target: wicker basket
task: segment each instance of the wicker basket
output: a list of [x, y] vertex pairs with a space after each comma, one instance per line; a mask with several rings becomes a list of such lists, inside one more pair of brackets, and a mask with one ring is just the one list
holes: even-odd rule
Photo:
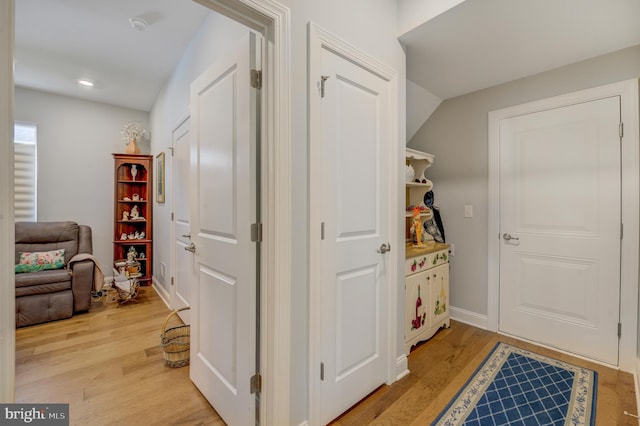
[[190, 309], [189, 306], [172, 311], [163, 323], [161, 334], [161, 344], [165, 361], [167, 366], [175, 368], [188, 365], [190, 361], [190, 326], [185, 324], [167, 329], [167, 325], [169, 321], [173, 316], [177, 316], [177, 312]]

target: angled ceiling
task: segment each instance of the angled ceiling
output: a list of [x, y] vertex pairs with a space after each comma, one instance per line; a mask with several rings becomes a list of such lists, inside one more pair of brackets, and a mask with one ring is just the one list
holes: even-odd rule
[[[150, 110], [159, 91], [173, 71], [188, 45], [209, 13], [208, 9], [191, 1], [161, 0], [16, 0], [15, 69], [15, 85], [147, 111]], [[130, 17], [140, 17], [149, 24], [146, 31], [137, 31], [129, 23]], [[89, 90], [76, 84], [79, 77], [95, 81], [95, 87]]]
[[559, 67], [635, 45], [640, 44], [640, 0], [467, 0], [402, 35], [399, 40], [407, 47], [407, 78], [442, 99], [446, 99]]
[[[149, 111], [160, 89], [174, 69], [189, 43], [210, 11], [190, 0], [16, 0], [16, 85], [142, 110]], [[614, 51], [640, 43], [640, 0], [467, 0], [400, 36], [407, 52], [407, 78], [442, 99], [446, 99]], [[129, 17], [141, 17], [150, 24], [145, 32], [136, 31], [129, 24]], [[77, 85], [77, 78], [89, 78], [97, 84], [91, 91]]]

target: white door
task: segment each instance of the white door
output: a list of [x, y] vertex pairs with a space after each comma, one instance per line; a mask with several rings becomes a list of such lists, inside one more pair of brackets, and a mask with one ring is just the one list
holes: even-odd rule
[[620, 98], [617, 96], [500, 120], [500, 306], [499, 327], [501, 331], [614, 365], [618, 364], [618, 341], [617, 326], [619, 318], [621, 211], [620, 118]]
[[320, 304], [322, 311], [322, 357], [321, 407], [323, 424], [334, 419], [387, 380], [388, 314], [387, 288], [388, 284], [388, 255], [379, 252], [381, 245], [389, 243], [387, 182], [389, 178], [387, 150], [390, 126], [389, 109], [389, 83], [376, 75], [323, 48], [322, 55], [322, 72], [325, 86], [321, 106], [322, 151], [321, 179], [324, 189], [320, 204], [310, 206], [321, 210], [324, 218], [324, 238], [321, 251], [322, 300], [311, 302]]
[[[174, 264], [172, 270], [174, 274], [170, 291], [171, 301], [170, 305], [173, 310], [190, 305], [190, 288], [195, 278], [195, 261], [193, 253], [189, 251], [191, 247], [190, 204], [190, 142], [189, 137], [190, 121], [188, 117], [177, 126], [172, 133], [172, 175], [173, 246], [173, 254]], [[190, 311], [186, 310], [179, 313], [185, 323], [190, 323]]]
[[250, 390], [250, 379], [256, 372], [256, 331], [257, 243], [251, 240], [251, 225], [256, 222], [257, 206], [256, 109], [256, 90], [250, 87], [250, 70], [256, 66], [255, 35], [249, 34], [192, 83], [191, 92], [192, 187], [195, 191], [195, 202], [191, 211], [191, 238], [195, 245], [197, 269], [191, 296], [191, 379], [228, 425], [254, 425], [256, 417], [256, 400]]

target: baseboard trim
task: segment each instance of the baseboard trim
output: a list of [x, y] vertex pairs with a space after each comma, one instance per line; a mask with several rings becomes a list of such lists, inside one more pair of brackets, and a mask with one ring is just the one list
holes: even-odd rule
[[396, 361], [396, 378], [395, 380], [397, 381], [401, 379], [410, 373], [409, 369], [408, 368], [408, 360], [407, 355], [403, 354], [397, 358]]
[[304, 421], [297, 426], [307, 426], [309, 425], [308, 421]]
[[153, 277], [152, 278], [152, 287], [154, 290], [169, 309], [171, 309], [170, 303], [169, 302], [170, 296], [169, 294], [160, 283], [156, 280], [155, 276]]
[[460, 322], [480, 328], [486, 330], [488, 329], [488, 320], [486, 315], [483, 315], [460, 308], [450, 306], [450, 318], [456, 321]]

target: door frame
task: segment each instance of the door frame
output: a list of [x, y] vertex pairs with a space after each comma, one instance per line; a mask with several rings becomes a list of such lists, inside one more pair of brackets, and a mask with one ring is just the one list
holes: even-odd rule
[[400, 290], [397, 280], [399, 256], [402, 252], [397, 223], [399, 201], [397, 176], [399, 172], [398, 104], [398, 72], [342, 40], [310, 21], [308, 27], [308, 65], [309, 185], [309, 291], [309, 424], [320, 424], [322, 419], [321, 394], [321, 383], [319, 369], [322, 344], [322, 307], [312, 302], [321, 300], [322, 292], [320, 255], [322, 250], [320, 235], [321, 218], [318, 211], [310, 207], [319, 204], [318, 200], [324, 189], [324, 183], [316, 178], [315, 170], [320, 169], [320, 151], [322, 134], [321, 123], [321, 101], [312, 77], [321, 73], [321, 57], [323, 48], [332, 51], [389, 82], [389, 106], [390, 124], [389, 129], [390, 143], [385, 153], [390, 158], [388, 190], [389, 198], [387, 218], [388, 217], [389, 240], [392, 246], [398, 248], [388, 253], [388, 291], [387, 295], [389, 320], [388, 327], [388, 342], [382, 344], [387, 352], [387, 385], [396, 381], [396, 345], [398, 334], [398, 301]]
[[261, 295], [260, 304], [260, 369], [263, 384], [260, 397], [260, 424], [288, 424], [290, 415], [291, 255], [291, 106], [290, 9], [273, 0], [193, 0], [260, 33], [265, 39], [263, 70], [263, 84], [261, 94], [261, 144], [262, 148], [260, 193], [263, 230], [262, 252], [260, 268]]
[[488, 281], [487, 328], [492, 331], [499, 331], [500, 257], [500, 136], [499, 132], [500, 120], [541, 111], [614, 96], [621, 96], [621, 119], [624, 124], [624, 134], [621, 147], [621, 178], [622, 222], [624, 226], [620, 257], [621, 269], [620, 321], [623, 325], [619, 345], [619, 368], [628, 372], [635, 372], [638, 331], [638, 267], [640, 232], [638, 220], [640, 209], [638, 197], [640, 186], [639, 176], [640, 170], [639, 157], [639, 93], [638, 78], [615, 83], [489, 112], [488, 121], [488, 149], [489, 169], [488, 192]]
[[[196, 0], [200, 4], [243, 24], [262, 34], [266, 42], [262, 99], [262, 144], [263, 150], [261, 191], [263, 195], [261, 208], [263, 215], [263, 239], [264, 255], [260, 264], [262, 288], [260, 304], [261, 338], [261, 370], [263, 378], [260, 415], [260, 424], [288, 424], [290, 416], [290, 388], [291, 238], [291, 95], [291, 20], [289, 8], [273, 0]], [[12, 141], [14, 32], [14, 0], [8, 0], [0, 4], [0, 71], [0, 128], [2, 132], [0, 146], [0, 169], [4, 174], [0, 184], [0, 234], [3, 242], [0, 246], [0, 261], [3, 280], [0, 301], [0, 400], [11, 403], [15, 397], [15, 301], [11, 261], [14, 249], [13, 190], [13, 146], [7, 142]]]

